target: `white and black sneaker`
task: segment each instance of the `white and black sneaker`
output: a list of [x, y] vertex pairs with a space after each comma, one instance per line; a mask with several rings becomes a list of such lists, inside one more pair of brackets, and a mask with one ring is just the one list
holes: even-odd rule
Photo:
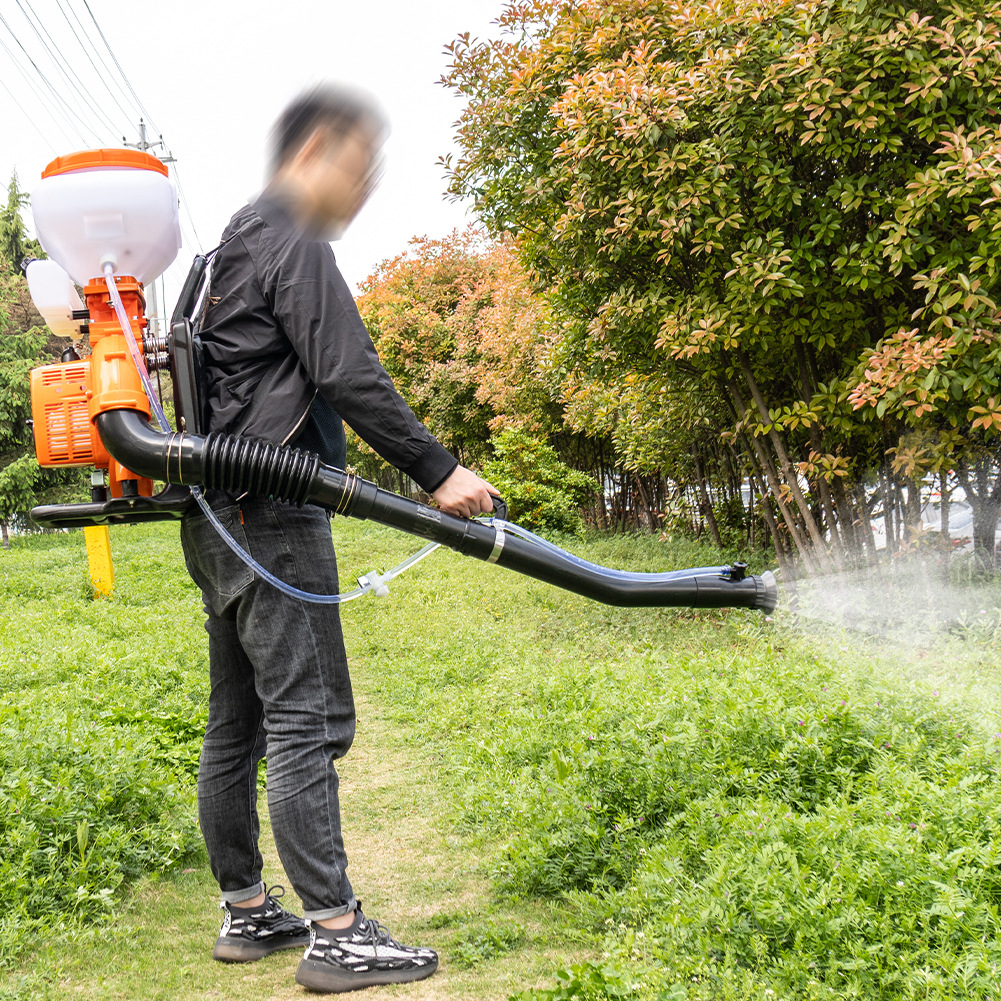
[[376, 985], [411, 982], [431, 976], [438, 967], [438, 956], [432, 949], [407, 946], [395, 941], [378, 922], [363, 915], [359, 904], [353, 924], [342, 930], [327, 929], [314, 923], [310, 924], [310, 942], [296, 972], [296, 982], [310, 990], [328, 993], [346, 992]]
[[254, 908], [245, 908], [224, 901], [221, 905], [225, 913], [223, 923], [213, 950], [213, 958], [225, 962], [251, 962], [281, 949], [302, 948], [310, 941], [309, 931], [303, 919], [285, 910], [277, 901], [284, 895], [284, 886], [274, 886], [267, 890], [264, 903]]

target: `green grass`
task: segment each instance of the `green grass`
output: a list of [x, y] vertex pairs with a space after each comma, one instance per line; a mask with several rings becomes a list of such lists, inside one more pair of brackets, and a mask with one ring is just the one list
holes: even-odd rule
[[[680, 998], [994, 998], [999, 959], [998, 702], [998, 592], [977, 592], [977, 607], [942, 631], [920, 630], [920, 645], [881, 640], [791, 615], [610, 608], [444, 551], [392, 583], [389, 599], [363, 598], [342, 610], [359, 707], [359, 737], [341, 772], [352, 879], [369, 908], [396, 931], [440, 947], [444, 967], [426, 987], [406, 989], [408, 997]], [[289, 996], [291, 964], [277, 959], [234, 971], [206, 959], [216, 925], [212, 887], [194, 828], [193, 775], [206, 698], [206, 656], [198, 594], [184, 572], [174, 525], [115, 529], [115, 597], [91, 602], [85, 586], [86, 560], [78, 533], [21, 540], [0, 557], [0, 938], [12, 997], [118, 997]], [[337, 519], [334, 528], [345, 591], [360, 573], [392, 567], [420, 543], [379, 527]], [[664, 569], [718, 561], [694, 544], [621, 537], [572, 543], [592, 560], [637, 569]], [[157, 943], [147, 953], [127, 948], [136, 939]]]

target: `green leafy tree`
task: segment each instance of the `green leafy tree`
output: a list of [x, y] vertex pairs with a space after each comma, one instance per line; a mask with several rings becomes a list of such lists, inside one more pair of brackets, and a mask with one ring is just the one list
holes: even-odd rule
[[38, 241], [29, 237], [22, 213], [23, 209], [27, 207], [29, 200], [28, 194], [20, 189], [16, 171], [8, 184], [8, 196], [6, 204], [0, 210], [0, 256], [5, 262], [5, 272], [12, 273], [18, 271], [20, 263], [26, 256], [41, 258], [45, 256]]
[[545, 440], [518, 428], [508, 428], [497, 435], [493, 442], [495, 457], [485, 466], [484, 475], [497, 488], [508, 503], [510, 517], [526, 528], [578, 534], [583, 528], [581, 510], [598, 488], [591, 476], [567, 466]]
[[41, 325], [41, 318], [34, 309], [19, 264], [26, 256], [45, 257], [40, 245], [28, 236], [22, 214], [28, 200], [27, 194], [21, 191], [15, 174], [9, 183], [7, 203], [0, 209], [0, 541], [7, 546], [10, 526], [29, 527], [29, 509], [38, 504], [81, 498], [83, 493], [83, 475], [79, 469], [42, 469], [35, 460], [31, 426], [30, 371], [39, 365], [58, 360], [63, 344], [50, 336]]
[[569, 390], [596, 382], [619, 385], [630, 376], [665, 384], [698, 379], [714, 397], [746, 469], [769, 492], [779, 532], [788, 536], [810, 566], [827, 566], [828, 533], [835, 553], [860, 551], [869, 522], [862, 479], [906, 431], [908, 415], [895, 406], [852, 408], [859, 363], [905, 329], [924, 339], [959, 331], [958, 350], [981, 359], [979, 386], [990, 397], [999, 377], [986, 343], [996, 341], [997, 319], [992, 297], [997, 280], [1001, 77], [1000, 6], [978, 0], [960, 4], [761, 0], [690, 6], [651, 0], [537, 0], [506, 5], [500, 40], [457, 39], [444, 82], [469, 99], [458, 128], [462, 157], [448, 163], [453, 194], [475, 196], [481, 216], [494, 231], [515, 233], [521, 254], [547, 296], [562, 335], [554, 355]]
[[[442, 239], [414, 238], [407, 251], [383, 263], [364, 284], [357, 304], [382, 361], [400, 391], [420, 419], [464, 464], [480, 466], [493, 455], [491, 435], [502, 427], [524, 427], [544, 436], [560, 431], [559, 411], [539, 374], [545, 347], [545, 325], [540, 301], [535, 297], [508, 243], [488, 240], [482, 232], [471, 228]], [[357, 444], [357, 457], [368, 475], [387, 472]]]
[[467, 465], [483, 461], [487, 454], [488, 422], [493, 414], [476, 400], [475, 355], [461, 329], [470, 322], [470, 310], [459, 309], [482, 272], [479, 254], [484, 239], [473, 230], [440, 240], [414, 239], [409, 250], [384, 263], [363, 284], [358, 306], [384, 365], [407, 402], [432, 432]]
[[41, 471], [32, 453], [29, 423], [31, 417], [28, 373], [37, 364], [46, 340], [45, 335], [36, 329], [31, 332], [17, 332], [9, 328], [7, 303], [12, 297], [13, 278], [0, 275], [0, 536], [5, 547], [8, 543], [8, 527], [10, 522], [25, 519], [28, 511], [35, 502], [36, 492], [41, 480]]

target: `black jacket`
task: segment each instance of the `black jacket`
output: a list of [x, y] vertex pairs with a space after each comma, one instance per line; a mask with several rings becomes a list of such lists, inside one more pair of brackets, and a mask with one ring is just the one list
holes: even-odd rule
[[[329, 437], [331, 407], [373, 448], [429, 492], [437, 488], [459, 464], [415, 417], [383, 368], [345, 282], [337, 268], [330, 244], [303, 238], [286, 208], [267, 192], [235, 214], [223, 234], [224, 243], [213, 259], [207, 312], [201, 330], [209, 387], [210, 430], [283, 443], [301, 442], [316, 447], [317, 429]], [[311, 420], [310, 410], [324, 420]]]

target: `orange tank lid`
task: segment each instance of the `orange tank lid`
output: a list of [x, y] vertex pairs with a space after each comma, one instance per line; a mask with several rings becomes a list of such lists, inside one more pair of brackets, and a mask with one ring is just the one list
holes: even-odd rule
[[52, 176], [79, 170], [101, 168], [136, 168], [156, 171], [168, 177], [167, 165], [154, 156], [141, 150], [117, 148], [102, 148], [78, 152], [58, 157], [48, 164], [41, 175], [43, 179]]

